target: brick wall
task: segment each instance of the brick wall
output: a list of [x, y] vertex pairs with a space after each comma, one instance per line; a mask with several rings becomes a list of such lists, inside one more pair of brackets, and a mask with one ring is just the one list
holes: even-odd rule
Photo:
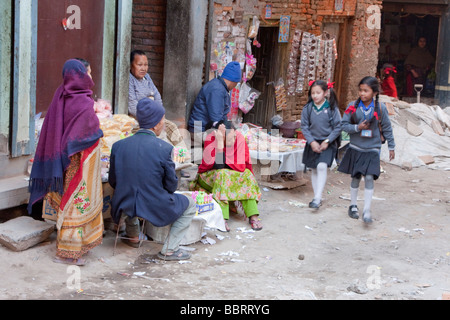
[[[214, 0], [214, 13], [211, 38], [213, 48], [223, 39], [233, 38], [239, 50], [245, 52], [245, 48], [250, 19], [256, 14], [260, 19], [261, 25], [268, 25], [276, 23], [276, 19], [283, 15], [291, 15], [291, 31], [298, 29], [317, 35], [321, 35], [324, 22], [334, 21], [341, 23], [345, 20], [347, 25], [346, 36], [346, 44], [342, 52], [337, 53], [346, 57], [342, 67], [344, 76], [342, 82], [338, 84], [341, 88], [340, 94], [341, 102], [341, 107], [357, 97], [357, 85], [360, 79], [367, 75], [375, 75], [378, 58], [379, 29], [369, 29], [366, 24], [370, 14], [366, 12], [369, 6], [376, 5], [381, 9], [382, 0], [344, 0], [343, 12], [334, 12], [335, 0], [273, 0], [269, 1], [251, 0]], [[147, 53], [149, 60], [149, 72], [162, 95], [163, 84], [166, 17], [166, 0], [133, 0], [132, 49], [140, 49]], [[306, 95], [288, 97], [288, 109], [282, 114], [286, 121], [298, 118], [307, 99]], [[262, 18], [267, 3], [272, 4], [272, 20], [266, 21]], [[236, 23], [234, 19], [236, 10], [244, 13], [243, 20]]]
[[[279, 0], [265, 1], [251, 0], [243, 1], [224, 0], [215, 2], [215, 12], [214, 17], [215, 25], [213, 29], [213, 46], [228, 37], [235, 38], [238, 49], [244, 47], [246, 39], [246, 34], [249, 27], [249, 19], [254, 15], [258, 16], [262, 26], [274, 24], [281, 15], [291, 15], [291, 38], [295, 29], [317, 35], [321, 35], [324, 22], [336, 22], [341, 23], [345, 21], [347, 26], [346, 35], [346, 44], [342, 52], [337, 53], [345, 56], [345, 61], [342, 66], [344, 77], [340, 87], [341, 107], [351, 100], [357, 98], [357, 85], [361, 78], [367, 75], [375, 75], [378, 61], [378, 51], [379, 29], [368, 29], [367, 24], [368, 15], [366, 11], [369, 6], [376, 5], [381, 9], [381, 1], [375, 0], [345, 0], [342, 12], [335, 12], [335, 0]], [[307, 100], [306, 94], [301, 96], [287, 97], [288, 107], [283, 113], [283, 117], [286, 121], [298, 119], [302, 108]], [[263, 17], [265, 6], [272, 3], [272, 19], [266, 22]], [[244, 11], [244, 18], [242, 22], [236, 24], [233, 19], [235, 11]]]
[[132, 50], [136, 49], [143, 50], [147, 55], [149, 62], [149, 73], [151, 77], [161, 94], [163, 94], [164, 55], [165, 47], [166, 19], [166, 0], [133, 0], [132, 27], [132, 41], [131, 39]]

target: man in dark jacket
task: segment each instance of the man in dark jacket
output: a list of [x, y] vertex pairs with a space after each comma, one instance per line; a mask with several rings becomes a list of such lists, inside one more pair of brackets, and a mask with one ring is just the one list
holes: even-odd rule
[[242, 73], [239, 62], [234, 61], [229, 63], [228, 63], [220, 77], [211, 80], [202, 87], [194, 103], [188, 122], [188, 129], [192, 134], [206, 131], [207, 126], [210, 127], [222, 120], [226, 120], [231, 107], [231, 98], [229, 93], [241, 80]]
[[136, 217], [144, 218], [157, 227], [163, 227], [171, 224], [169, 234], [158, 257], [167, 260], [181, 260], [190, 258], [190, 254], [180, 249], [179, 245], [188, 229], [196, 210], [196, 204], [192, 199], [181, 194], [175, 193], [178, 185], [178, 180], [175, 170], [175, 165], [172, 159], [172, 145], [156, 137], [164, 130], [165, 110], [161, 104], [145, 97], [137, 104], [137, 119], [141, 129], [132, 136], [115, 143], [112, 148], [110, 162], [109, 183], [115, 190], [112, 201], [112, 208], [111, 215], [117, 224], [123, 214], [127, 215], [126, 224], [127, 237], [133, 240], [123, 240], [129, 245], [137, 247], [139, 240], [139, 225]]

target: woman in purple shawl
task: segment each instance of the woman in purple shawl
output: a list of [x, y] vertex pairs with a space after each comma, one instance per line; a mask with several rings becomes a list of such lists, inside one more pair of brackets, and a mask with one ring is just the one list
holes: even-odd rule
[[102, 242], [103, 226], [102, 210], [103, 202], [102, 188], [100, 172], [100, 152], [99, 141], [103, 134], [99, 126], [99, 121], [93, 108], [94, 102], [91, 89], [94, 83], [85, 66], [82, 62], [74, 59], [66, 62], [63, 69], [63, 82], [56, 92], [46, 115], [37, 147], [30, 178], [30, 199], [28, 209], [31, 213], [33, 204], [44, 199], [57, 211], [57, 250], [55, 262], [83, 265], [85, 261], [81, 256]]

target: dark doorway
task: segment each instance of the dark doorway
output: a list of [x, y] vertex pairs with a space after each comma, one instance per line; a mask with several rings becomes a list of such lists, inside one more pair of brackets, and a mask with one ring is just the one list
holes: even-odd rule
[[[424, 36], [427, 40], [427, 47], [434, 58], [436, 58], [439, 30], [440, 16], [422, 12], [421, 14], [415, 13], [389, 11], [385, 11], [382, 15], [380, 41], [378, 70], [381, 74], [382, 67], [386, 64], [390, 64], [396, 67], [395, 81], [399, 98], [406, 100], [408, 99], [407, 88], [407, 72], [404, 63], [412, 48], [416, 47], [419, 38]], [[427, 70], [427, 73], [423, 91], [421, 95], [425, 97], [433, 97], [436, 74], [435, 68]], [[389, 6], [385, 9], [389, 10]]]
[[274, 86], [272, 83], [276, 82], [282, 75], [283, 66], [282, 59], [282, 47], [278, 42], [278, 27], [260, 27], [257, 39], [261, 47], [252, 46], [252, 52], [257, 61], [256, 71], [253, 77], [248, 84], [253, 88], [262, 93], [256, 101], [254, 106], [244, 117], [244, 122], [249, 122], [267, 129], [272, 128], [271, 119], [276, 113], [276, 102]]
[[[82, 58], [88, 60], [91, 65], [93, 79], [95, 84], [94, 90], [94, 96], [101, 96], [102, 81], [103, 37], [104, 11], [105, 1], [79, 0], [64, 1], [44, 0], [38, 0], [38, 32], [36, 102], [36, 115], [41, 111], [45, 115], [52, 100], [54, 93], [62, 81], [62, 68], [66, 60], [74, 58]], [[62, 19], [71, 17], [71, 13], [67, 13], [68, 8], [73, 5], [77, 6], [80, 10], [79, 14], [80, 20], [80, 29], [71, 29], [63, 30]]]

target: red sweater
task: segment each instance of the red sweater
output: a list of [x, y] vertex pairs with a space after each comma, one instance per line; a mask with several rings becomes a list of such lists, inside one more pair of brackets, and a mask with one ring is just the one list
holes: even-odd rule
[[397, 98], [397, 90], [394, 79], [393, 77], [386, 77], [383, 81], [381, 85], [382, 91], [383, 89], [384, 94], [394, 98]]

